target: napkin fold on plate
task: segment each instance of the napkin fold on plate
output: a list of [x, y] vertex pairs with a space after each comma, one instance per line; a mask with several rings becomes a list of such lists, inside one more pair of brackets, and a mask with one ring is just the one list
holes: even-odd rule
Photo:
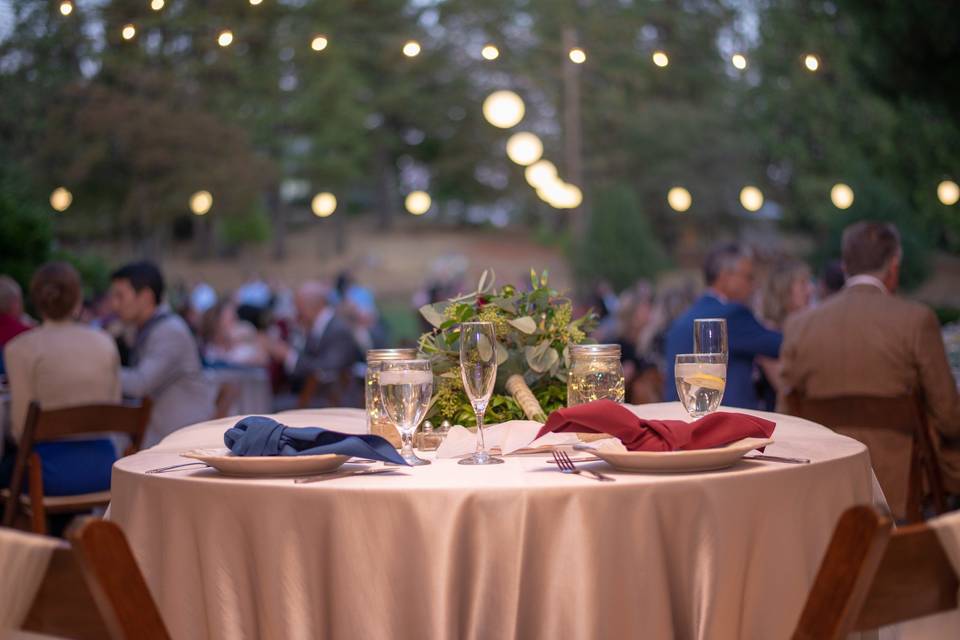
[[[560, 445], [572, 445], [579, 442], [579, 438], [574, 434], [550, 433], [538, 439], [537, 434], [543, 424], [538, 422], [527, 420], [513, 420], [484, 427], [484, 439], [487, 450], [499, 449], [502, 455], [506, 455], [527, 448]], [[460, 425], [456, 425], [450, 429], [437, 451], [437, 458], [453, 458], [463, 456], [475, 452], [477, 439], [475, 431], [471, 431]]]
[[538, 433], [538, 438], [550, 433], [567, 432], [583, 432], [604, 433], [617, 438], [631, 451], [670, 451], [704, 449], [723, 446], [747, 437], [770, 438], [776, 426], [775, 422], [747, 414], [727, 412], [714, 412], [690, 423], [679, 420], [657, 420], [641, 418], [625, 407], [612, 401], [604, 399], [555, 411], [550, 414], [546, 423]]
[[408, 465], [394, 447], [385, 439], [380, 436], [369, 434], [360, 435], [337, 432], [318, 427], [295, 428], [284, 425], [271, 418], [263, 416], [249, 416], [242, 419], [224, 433], [224, 443], [235, 456], [288, 456], [336, 454], [383, 461], [403, 465]]

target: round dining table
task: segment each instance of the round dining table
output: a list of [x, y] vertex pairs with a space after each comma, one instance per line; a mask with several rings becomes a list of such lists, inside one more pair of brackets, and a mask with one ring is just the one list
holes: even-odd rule
[[[550, 638], [778, 639], [790, 637], [839, 515], [850, 506], [881, 501], [865, 446], [817, 424], [779, 414], [750, 412], [777, 422], [767, 454], [810, 459], [809, 465], [746, 459], [729, 468], [707, 472], [660, 474], [619, 472], [598, 461], [579, 464], [615, 477], [614, 483], [560, 473], [548, 455], [509, 455], [501, 466], [466, 466], [422, 452], [432, 465], [303, 484], [286, 477], [229, 478], [210, 468], [188, 467], [149, 475], [147, 470], [188, 461], [178, 455], [193, 448], [223, 447], [223, 433], [238, 417], [198, 424], [175, 432], [154, 447], [118, 461], [114, 466], [109, 517], [123, 528], [173, 638], [284, 639], [345, 638], [475, 639]], [[367, 425], [360, 409], [286, 411], [273, 417], [290, 426], [317, 426], [363, 434]], [[642, 418], [687, 418], [678, 402], [629, 407]]]

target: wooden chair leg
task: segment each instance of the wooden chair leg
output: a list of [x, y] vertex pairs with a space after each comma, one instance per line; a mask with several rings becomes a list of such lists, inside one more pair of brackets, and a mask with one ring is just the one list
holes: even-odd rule
[[38, 455], [34, 452], [30, 456], [28, 461], [29, 491], [31, 510], [32, 531], [44, 536], [47, 532], [47, 526], [45, 509], [43, 499], [42, 463]]

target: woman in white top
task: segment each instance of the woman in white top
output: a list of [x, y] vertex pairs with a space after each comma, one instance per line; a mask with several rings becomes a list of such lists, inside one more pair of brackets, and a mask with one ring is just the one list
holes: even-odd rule
[[[4, 353], [11, 394], [12, 436], [18, 442], [24, 429], [29, 404], [36, 400], [44, 410], [87, 404], [120, 403], [119, 356], [115, 342], [105, 332], [74, 322], [82, 303], [80, 275], [72, 266], [62, 261], [44, 264], [35, 272], [30, 285], [30, 297], [43, 322], [39, 327], [18, 336], [6, 345]], [[109, 490], [111, 467], [116, 458], [115, 448], [109, 438], [37, 444], [35, 448], [42, 461], [45, 495], [64, 495]]]

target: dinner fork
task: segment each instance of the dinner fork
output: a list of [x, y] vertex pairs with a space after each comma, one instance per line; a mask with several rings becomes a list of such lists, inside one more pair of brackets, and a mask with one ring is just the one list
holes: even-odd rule
[[597, 481], [614, 481], [614, 478], [593, 470], [582, 470], [576, 468], [566, 452], [555, 448], [552, 452], [554, 459], [560, 471], [564, 473], [582, 475], [585, 471], [591, 474]]
[[198, 461], [196, 462], [191, 462], [150, 469], [146, 470], [144, 473], [149, 474], [166, 473], [164, 472], [172, 471], [191, 466], [199, 465], [208, 466], [205, 462]]

